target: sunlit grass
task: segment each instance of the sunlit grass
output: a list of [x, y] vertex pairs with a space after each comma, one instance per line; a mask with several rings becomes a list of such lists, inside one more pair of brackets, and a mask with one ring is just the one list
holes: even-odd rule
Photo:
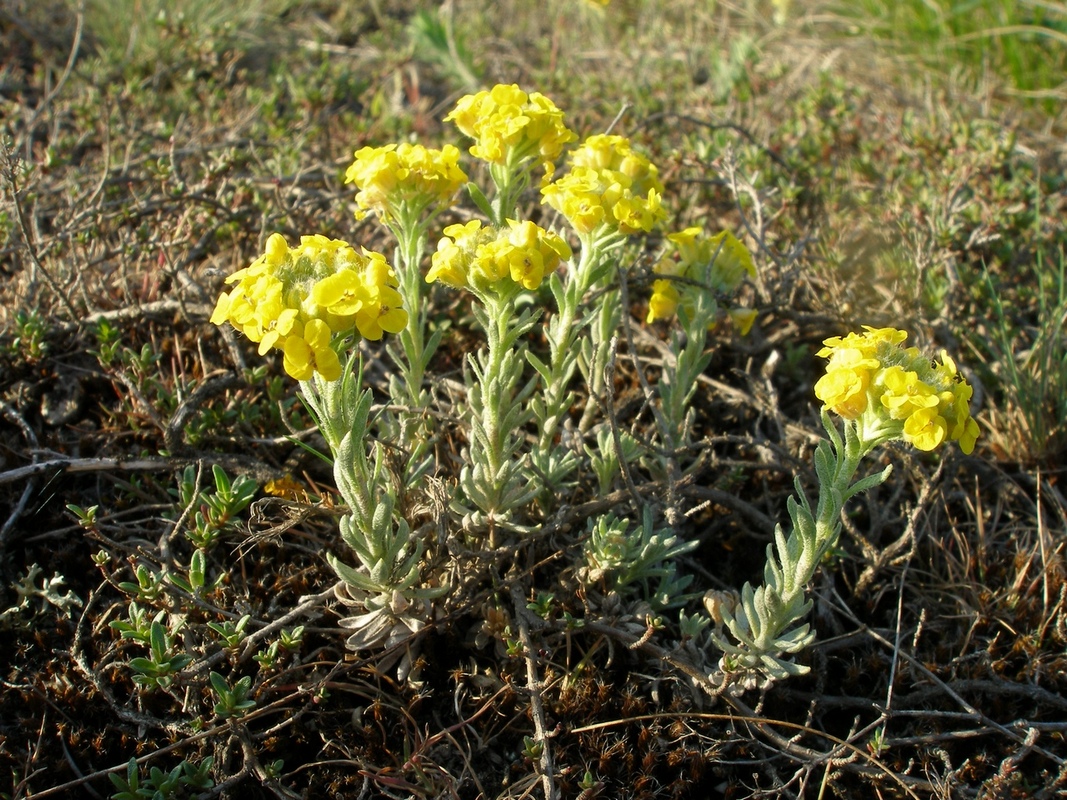
[[86, 5], [86, 21], [99, 53], [105, 60], [143, 65], [166, 60], [169, 54], [181, 50], [189, 40], [207, 43], [221, 34], [236, 37], [247, 37], [261, 31], [293, 4], [295, 0], [248, 0], [244, 2], [228, 2], [224, 0], [90, 0]]
[[1063, 100], [1067, 91], [1067, 4], [1048, 0], [859, 0], [839, 5], [838, 13], [850, 19], [857, 30], [873, 37], [888, 48], [917, 57], [929, 66], [945, 73], [963, 70], [976, 83], [991, 78], [1006, 81], [1009, 90], [1022, 96], [1046, 101]]
[[992, 419], [995, 445], [1009, 458], [1024, 462], [1049, 463], [1058, 460], [1067, 445], [1067, 260], [1061, 251], [1055, 264], [1045, 265], [1045, 258], [1038, 254], [1034, 267], [1034, 281], [1037, 287], [1037, 319], [1034, 325], [1021, 325], [994, 288], [991, 278], [987, 277], [991, 307], [995, 314], [991, 339], [975, 338], [970, 345], [976, 352], [987, 354], [988, 366], [996, 381], [990, 392], [994, 395]]

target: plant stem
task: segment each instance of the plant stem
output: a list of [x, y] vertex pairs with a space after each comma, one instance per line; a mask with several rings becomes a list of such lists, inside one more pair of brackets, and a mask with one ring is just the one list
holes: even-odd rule
[[547, 327], [547, 334], [550, 345], [550, 377], [543, 385], [543, 403], [544, 411], [540, 418], [539, 447], [543, 452], [550, 449], [570, 402], [570, 394], [566, 388], [577, 363], [577, 354], [573, 347], [582, 326], [576, 325], [579, 307], [592, 282], [594, 271], [593, 266], [600, 255], [590, 246], [583, 246], [579, 261], [568, 281], [559, 294], [559, 306], [557, 314], [551, 319]]
[[523, 428], [530, 416], [524, 402], [534, 385], [532, 381], [519, 389], [525, 358], [519, 339], [530, 330], [537, 318], [537, 313], [526, 311], [515, 317], [515, 300], [522, 289], [516, 284], [502, 291], [498, 285], [481, 288], [471, 287], [481, 302], [474, 306], [474, 312], [487, 337], [487, 346], [477, 355], [468, 356], [475, 378], [468, 395], [470, 426], [470, 464], [461, 472], [461, 485], [468, 501], [483, 514], [479, 524], [488, 524], [490, 547], [495, 546], [496, 529], [503, 523], [516, 530], [509, 517], [510, 512], [528, 502], [537, 492], [530, 488], [529, 473], [522, 468]]
[[493, 297], [495, 301], [485, 307], [489, 317], [486, 329], [488, 340], [488, 362], [486, 366], [482, 391], [482, 420], [489, 448], [485, 455], [490, 477], [494, 475], [490, 497], [494, 508], [482, 509], [491, 515], [498, 507], [504, 487], [502, 471], [505, 432], [501, 430], [500, 407], [510, 401], [511, 389], [503, 374], [503, 362], [506, 349], [505, 341], [514, 308], [512, 302]]
[[885, 430], [865, 430], [862, 421], [845, 420], [842, 437], [824, 411], [823, 423], [829, 437], [818, 445], [814, 458], [819, 484], [818, 504], [813, 514], [808, 500], [798, 488], [799, 501], [791, 497], [788, 504], [793, 530], [786, 539], [780, 526], [776, 530], [774, 544], [768, 546], [763, 585], [755, 589], [746, 583], [738, 607], [724, 614], [725, 623], [739, 644], [735, 645], [714, 637], [726, 655], [728, 671], [759, 671], [774, 679], [805, 673], [808, 669], [784, 658], [803, 649], [815, 638], [806, 624], [795, 627], [810, 611], [811, 603], [806, 598], [806, 590], [824, 556], [837, 542], [841, 527], [840, 517], [845, 502], [854, 495], [884, 481], [889, 476], [889, 468], [853, 483], [862, 458], [889, 437]]
[[[406, 218], [391, 228], [398, 241], [396, 269], [399, 287], [408, 316], [407, 327], [399, 334], [407, 364], [400, 364], [407, 396], [407, 404], [421, 409], [425, 403], [422, 384], [429, 355], [427, 351], [425, 336], [428, 311], [424, 296], [423, 281], [420, 265], [427, 238], [427, 226], [416, 219]], [[397, 402], [402, 398], [394, 398]]]

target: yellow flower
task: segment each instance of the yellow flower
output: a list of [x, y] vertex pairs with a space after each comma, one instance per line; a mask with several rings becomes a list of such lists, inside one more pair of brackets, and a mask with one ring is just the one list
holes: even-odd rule
[[977, 422], [969, 416], [963, 423], [958, 422], [956, 427], [950, 432], [950, 437], [958, 441], [962, 452], [968, 455], [972, 453], [977, 439], [980, 432]]
[[903, 438], [922, 451], [932, 451], [944, 441], [947, 434], [947, 424], [944, 418], [938, 414], [936, 408], [924, 408], [916, 411], [906, 418], [903, 428]]
[[627, 233], [635, 233], [639, 231], [651, 231], [658, 221], [665, 216], [662, 207], [661, 195], [654, 190], [650, 190], [649, 194], [643, 199], [634, 197], [628, 193], [615, 202], [612, 208], [612, 213], [617, 221], [620, 231]]
[[649, 159], [633, 150], [629, 139], [619, 135], [597, 134], [587, 137], [582, 144], [569, 156], [569, 163], [574, 167], [588, 167], [600, 172], [607, 171], [625, 179], [625, 185], [635, 196], [646, 196], [653, 190], [661, 194], [664, 188], [658, 177], [659, 170]]
[[457, 245], [452, 241], [443, 237], [439, 242], [437, 251], [431, 256], [431, 266], [425, 278], [428, 283], [440, 282], [455, 288], [461, 288], [467, 285], [467, 269], [469, 261]]
[[908, 334], [898, 329], [865, 327], [864, 332], [826, 339], [818, 355], [829, 359], [826, 374], [815, 384], [815, 394], [826, 406], [847, 419], [865, 418], [861, 430], [876, 431], [884, 438], [900, 438], [925, 451], [932, 451], [948, 440], [957, 440], [964, 453], [972, 452], [980, 430], [970, 414], [969, 405], [973, 390], [963, 379], [952, 359], [942, 350], [940, 362], [932, 362], [915, 347], [901, 347]]
[[544, 276], [556, 270], [562, 261], [570, 258], [572, 254], [571, 249], [561, 237], [536, 225], [532, 222], [508, 220], [510, 231], [507, 236], [509, 272], [512, 280], [529, 290], [539, 288]]
[[399, 299], [396, 276], [381, 254], [364, 250], [359, 254], [345, 242], [318, 235], [301, 237], [300, 244], [291, 248], [280, 234], [270, 235], [263, 254], [250, 265], [228, 277], [226, 282], [235, 286], [219, 297], [210, 321], [219, 325], [228, 322], [258, 345], [260, 356], [277, 349], [284, 353], [283, 365], [289, 375], [307, 381], [316, 371], [329, 381], [340, 376], [340, 363], [332, 344], [334, 337], [343, 338], [358, 332], [367, 338], [379, 339], [383, 331], [398, 332], [408, 321]]
[[545, 267], [542, 255], [537, 249], [523, 250], [516, 248], [511, 251], [509, 258], [509, 272], [512, 280], [529, 290], [533, 290], [540, 286], [545, 272]]
[[280, 478], [269, 480], [264, 486], [263, 490], [266, 494], [277, 497], [281, 497], [293, 500], [307, 500], [307, 489], [290, 474], [286, 474]]
[[364, 147], [354, 153], [354, 161], [346, 170], [346, 183], [356, 184], [357, 218], [362, 218], [371, 210], [387, 223], [405, 213], [419, 215], [428, 208], [447, 207], [468, 178], [458, 164], [459, 151], [454, 145], [447, 145], [440, 150], [427, 148], [417, 144], [404, 143], [373, 147]]
[[[953, 421], [949, 433], [949, 438], [958, 441], [963, 452], [968, 455], [972, 452], [980, 431], [977, 423], [969, 414], [970, 401], [973, 394], [973, 388], [961, 379], [952, 384], [951, 390], [941, 393], [939, 408], [946, 418]], [[955, 365], [944, 351], [942, 351], [942, 368], [954, 378], [958, 375]]]
[[751, 330], [759, 313], [754, 309], [738, 308], [738, 309], [729, 309], [728, 314], [732, 322], [738, 329], [742, 336], [746, 336]]
[[867, 392], [871, 382], [872, 374], [879, 366], [879, 360], [867, 356], [861, 348], [842, 348], [835, 349], [833, 358], [827, 367], [827, 372], [815, 385], [815, 394], [827, 406], [846, 419], [856, 419], [868, 408]]
[[579, 234], [588, 235], [607, 221], [607, 214], [602, 200], [603, 190], [595, 170], [584, 168], [580, 170], [572, 170], [567, 176], [542, 188], [543, 201], [564, 215]]
[[657, 320], [671, 319], [676, 312], [680, 297], [678, 290], [674, 285], [674, 281], [663, 279], [658, 279], [653, 284], [653, 292], [649, 302], [649, 309], [646, 321], [650, 324]]
[[463, 97], [444, 119], [455, 123], [460, 131], [476, 141], [469, 150], [471, 154], [490, 163], [518, 170], [533, 162], [540, 163], [550, 174], [556, 161], [566, 144], [576, 139], [576, 135], [565, 126], [562, 113], [550, 99], [537, 92], [528, 94], [515, 85], [498, 84], [490, 90]]
[[479, 288], [487, 288], [501, 281], [508, 280], [529, 290], [537, 289], [545, 275], [557, 269], [562, 261], [571, 257], [571, 249], [561, 237], [538, 226], [534, 222], [509, 220], [506, 228], [483, 228], [478, 220], [474, 220], [464, 225], [451, 225], [444, 230], [444, 235], [431, 259], [431, 267], [427, 274], [427, 282], [439, 281], [457, 288], [475, 286]]
[[278, 233], [273, 233], [268, 238], [265, 249], [264, 260], [266, 264], [272, 267], [276, 267], [281, 266], [285, 262], [289, 255], [289, 248], [284, 236]]
[[354, 270], [344, 270], [328, 276], [315, 284], [312, 290], [312, 299], [314, 303], [327, 309], [334, 314], [345, 316], [356, 314], [371, 297], [368, 288], [363, 282], [360, 275]]
[[863, 326], [866, 333], [862, 334], [851, 332], [844, 337], [831, 337], [823, 341], [824, 347], [815, 354], [820, 357], [831, 357], [835, 349], [857, 349], [869, 356], [877, 352], [880, 344], [889, 345], [896, 345], [901, 343], [908, 337], [906, 332], [891, 328], [876, 329], [869, 326]]
[[385, 332], [398, 333], [406, 327], [408, 319], [407, 313], [402, 307], [402, 298], [398, 290], [383, 284], [379, 289], [374, 303], [368, 303], [356, 313], [356, 326], [362, 336], [370, 340], [379, 340]]
[[299, 318], [297, 309], [286, 307], [283, 300], [281, 282], [275, 281], [255, 310], [255, 316], [258, 324], [254, 336], [250, 336], [254, 341], [259, 338], [258, 354], [262, 356], [288, 335]]
[[431, 266], [426, 276], [426, 282], [431, 283], [439, 281], [455, 288], [465, 288], [468, 284], [468, 271], [479, 243], [487, 238], [487, 233], [482, 227], [481, 220], [472, 220], [468, 223], [450, 225], [444, 229], [442, 239], [438, 242], [437, 251], [431, 256]]
[[676, 263], [680, 265], [680, 272], [684, 272], [688, 266], [709, 259], [707, 247], [700, 245], [704, 240], [704, 229], [698, 226], [690, 226], [683, 230], [668, 234], [667, 238], [674, 246], [678, 258]]
[[721, 310], [716, 302], [737, 289], [745, 276], [755, 277], [755, 267], [751, 256], [744, 244], [726, 230], [708, 238], [701, 227], [693, 226], [666, 236], [673, 250], [654, 267], [655, 274], [687, 278], [688, 282], [677, 282], [669, 290], [665, 287], [670, 281], [661, 280], [654, 282], [648, 321], [672, 317], [680, 303], [691, 319], [699, 305], [703, 304], [704, 313], [715, 312], [708, 323], [709, 330], [722, 321], [731, 321], [743, 336], [748, 334], [757, 316], [755, 310], [742, 308]]
[[893, 365], [883, 370], [881, 378], [883, 386], [881, 402], [893, 419], [906, 419], [920, 409], [936, 408], [939, 404], [939, 398], [934, 387], [920, 380], [916, 371], [905, 371], [900, 365]]
[[493, 284], [510, 275], [511, 271], [511, 259], [513, 248], [505, 238], [500, 238], [494, 229], [487, 229], [485, 241], [477, 247], [468, 272], [468, 280], [472, 286], [476, 284], [480, 285]]
[[297, 380], [308, 381], [317, 370], [328, 382], [339, 378], [342, 370], [338, 356], [331, 346], [331, 333], [328, 325], [322, 319], [309, 319], [300, 332], [286, 338], [283, 350], [284, 356], [283, 365], [287, 374]]
[[706, 284], [716, 292], [725, 294], [736, 290], [746, 276], [755, 278], [756, 272], [754, 262], [746, 246], [729, 231], [723, 231], [713, 236], [705, 236], [702, 228], [693, 226], [667, 236], [668, 240], [675, 246], [679, 263], [674, 269], [675, 274], [685, 275], [693, 280]]
[[211, 324], [220, 325], [230, 319], [230, 309], [234, 300], [230, 293], [224, 293], [218, 299], [215, 307], [209, 320]]
[[[306, 266], [302, 263], [305, 259], [312, 264], [320, 264], [327, 269], [336, 269], [338, 261], [348, 261], [353, 250], [344, 240], [331, 239], [321, 234], [314, 234], [307, 236], [301, 236], [299, 247], [289, 249], [289, 255], [295, 263], [297, 269]], [[278, 254], [274, 254], [274, 263], [281, 267], [281, 262], [277, 260]]]
[[751, 255], [747, 247], [730, 232], [724, 231], [707, 239], [707, 248], [710, 252], [709, 270], [705, 280], [718, 292], [731, 292], [738, 287], [746, 275], [751, 278], [755, 277], [756, 271]]
[[667, 216], [662, 204], [663, 186], [658, 177], [658, 168], [642, 155], [632, 150], [629, 140], [618, 135], [595, 135], [587, 138], [569, 157], [570, 169], [567, 175], [542, 187], [543, 201], [562, 213], [579, 233], [589, 234], [602, 225], [606, 231], [613, 229], [625, 234], [650, 231]]

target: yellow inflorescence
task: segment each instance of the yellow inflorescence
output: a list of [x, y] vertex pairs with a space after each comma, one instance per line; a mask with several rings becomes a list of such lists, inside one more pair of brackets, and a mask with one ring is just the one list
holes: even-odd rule
[[915, 347], [901, 347], [908, 334], [892, 328], [877, 329], [865, 326], [865, 332], [827, 339], [818, 355], [829, 359], [826, 374], [815, 385], [816, 396], [830, 409], [847, 419], [857, 419], [866, 413], [876, 415], [885, 422], [900, 424], [900, 437], [922, 450], [930, 452], [947, 440], [957, 440], [964, 453], [972, 453], [979, 431], [978, 426], [968, 410], [973, 389], [962, 377], [950, 356], [942, 350], [940, 362], [932, 362]]
[[[751, 255], [743, 243], [730, 233], [725, 231], [708, 238], [701, 227], [690, 227], [667, 237], [674, 247], [676, 257], [663, 258], [654, 268], [657, 274], [686, 278], [700, 285], [686, 284], [665, 278], [654, 281], [647, 322], [673, 317], [680, 303], [694, 303], [693, 292], [706, 291], [705, 287], [720, 295], [727, 295], [736, 290], [746, 276], [754, 278], [756, 271]], [[726, 309], [726, 315], [740, 330], [742, 334], [747, 334], [755, 319], [756, 313], [753, 309]]]
[[444, 120], [453, 122], [461, 132], [476, 141], [470, 149], [471, 154], [490, 163], [517, 168], [530, 160], [537, 160], [550, 175], [556, 161], [566, 144], [578, 137], [564, 125], [562, 111], [548, 98], [537, 92], [528, 94], [515, 85], [498, 84], [490, 90], [462, 97]]
[[508, 220], [508, 228], [483, 227], [478, 219], [464, 224], [456, 224], [445, 228], [426, 278], [427, 282], [441, 282], [454, 287], [486, 286], [508, 279], [528, 290], [537, 289], [544, 277], [573, 255], [567, 243], [557, 235], [541, 228], [532, 222]]
[[398, 216], [401, 208], [405, 206], [417, 213], [429, 207], [443, 207], [449, 205], [455, 195], [467, 180], [467, 174], [458, 166], [459, 151], [454, 145], [447, 145], [440, 150], [427, 148], [422, 145], [404, 143], [373, 147], [365, 147], [355, 152], [355, 160], [346, 171], [346, 183], [353, 183], [359, 191], [356, 196], [357, 216], [361, 218], [371, 211], [387, 222]]
[[588, 138], [569, 156], [570, 168], [568, 174], [542, 188], [543, 200], [565, 216], [579, 233], [590, 234], [601, 226], [628, 234], [648, 232], [666, 217], [666, 211], [662, 206], [663, 186], [659, 179], [657, 167], [642, 155], [633, 151], [628, 138], [611, 135], [596, 135]]
[[345, 242], [318, 235], [301, 237], [299, 246], [290, 248], [282, 234], [274, 233], [268, 238], [264, 254], [249, 266], [228, 277], [226, 283], [236, 285], [220, 296], [210, 322], [220, 325], [227, 321], [258, 345], [261, 356], [273, 349], [282, 350], [284, 370], [293, 378], [307, 381], [316, 371], [329, 381], [341, 375], [341, 364], [332, 344], [335, 336], [349, 336], [354, 330], [367, 339], [378, 340], [384, 332], [397, 333], [408, 323], [394, 273], [381, 254], [364, 250], [359, 254]]

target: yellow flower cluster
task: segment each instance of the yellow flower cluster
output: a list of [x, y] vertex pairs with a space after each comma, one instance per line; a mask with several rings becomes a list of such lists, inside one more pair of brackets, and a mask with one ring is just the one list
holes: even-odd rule
[[571, 249], [563, 239], [529, 221], [508, 220], [508, 228], [483, 227], [479, 219], [466, 223], [447, 226], [431, 261], [431, 267], [426, 276], [427, 283], [438, 281], [457, 288], [490, 286], [504, 280], [510, 280], [528, 290], [539, 287], [545, 275], [555, 270], [562, 261], [571, 258]]
[[[746, 276], [754, 277], [756, 273], [752, 257], [745, 245], [729, 232], [724, 231], [712, 237], [705, 236], [702, 228], [694, 226], [667, 236], [668, 240], [674, 245], [675, 256], [662, 259], [655, 267], [655, 273], [692, 280], [695, 284], [688, 284], [666, 278], [653, 282], [653, 292], [649, 302], [648, 322], [673, 317], [680, 302], [688, 308], [695, 303], [694, 293], [704, 291], [705, 286], [718, 295], [725, 296], [736, 290]], [[739, 308], [726, 310], [727, 315], [744, 335], [750, 330], [756, 316], [754, 309]]]
[[554, 169], [554, 162], [560, 155], [565, 145], [578, 137], [564, 125], [562, 111], [548, 98], [537, 92], [528, 94], [515, 85], [498, 84], [491, 89], [462, 97], [444, 120], [454, 122], [460, 131], [476, 141], [469, 153], [490, 163], [517, 169], [530, 160], [538, 160], [549, 175]]
[[260, 356], [275, 348], [283, 352], [285, 372], [297, 380], [309, 380], [316, 371], [329, 381], [341, 376], [340, 360], [332, 346], [334, 335], [346, 336], [356, 330], [367, 339], [378, 340], [384, 332], [397, 333], [408, 323], [393, 270], [381, 254], [364, 250], [359, 254], [345, 242], [320, 235], [302, 236], [298, 247], [290, 247], [281, 233], [269, 236], [264, 253], [249, 266], [228, 277], [226, 283], [236, 285], [220, 296], [210, 322], [220, 325], [227, 321], [258, 345]]
[[667, 216], [662, 204], [663, 185], [659, 179], [657, 167], [642, 155], [633, 151], [627, 137], [601, 134], [589, 137], [569, 156], [570, 170], [566, 176], [542, 188], [543, 200], [565, 216], [580, 234], [589, 234], [602, 226], [626, 234], [649, 231]]
[[885, 427], [899, 426], [899, 436], [921, 450], [931, 451], [947, 440], [958, 440], [963, 453], [972, 453], [979, 431], [978, 426], [968, 410], [973, 389], [962, 377], [950, 356], [942, 350], [940, 362], [930, 362], [916, 347], [901, 347], [907, 336], [905, 332], [891, 328], [877, 329], [865, 326], [865, 332], [826, 339], [818, 355], [829, 359], [826, 374], [815, 385], [815, 394], [825, 405], [846, 419], [857, 419], [866, 414], [876, 416]]
[[460, 152], [454, 145], [447, 145], [440, 150], [427, 148], [417, 144], [403, 143], [374, 147], [364, 147], [354, 153], [354, 161], [346, 170], [346, 183], [354, 183], [358, 190], [356, 197], [358, 219], [364, 217], [368, 211], [374, 211], [385, 223], [400, 216], [405, 208], [411, 213], [418, 214], [430, 206], [443, 207], [449, 205], [456, 193], [467, 180], [467, 176], [458, 164]]

